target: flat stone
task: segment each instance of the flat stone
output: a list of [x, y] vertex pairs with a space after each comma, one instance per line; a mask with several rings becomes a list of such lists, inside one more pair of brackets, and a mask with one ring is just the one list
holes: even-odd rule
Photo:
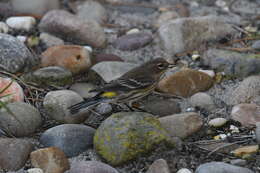
[[170, 170], [167, 163], [164, 159], [157, 159], [159, 160], [155, 160], [152, 164], [153, 165], [150, 165], [146, 173], [170, 173]]
[[46, 147], [50, 147], [52, 146], [56, 147], [60, 149], [65, 153], [67, 157], [71, 157], [79, 155], [81, 153], [91, 147], [92, 147], [93, 143], [93, 138], [95, 131], [96, 130], [92, 128], [84, 125], [74, 124], [63, 124], [65, 125], [60, 125], [49, 129], [42, 134], [40, 138], [40, 143]]
[[33, 17], [27, 16], [23, 16], [25, 17], [10, 17], [6, 19], [6, 24], [12, 28], [19, 30], [22, 30], [29, 31], [33, 28], [36, 23], [36, 19]]

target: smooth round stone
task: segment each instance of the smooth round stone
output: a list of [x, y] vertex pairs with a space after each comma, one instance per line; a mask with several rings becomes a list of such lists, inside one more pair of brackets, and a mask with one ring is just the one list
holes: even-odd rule
[[76, 162], [72, 163], [71, 168], [68, 172], [69, 173], [118, 173], [118, 171], [114, 168], [107, 164], [101, 162], [95, 161], [78, 161], [80, 162]]
[[169, 167], [167, 163], [164, 159], [157, 159], [159, 160], [155, 160], [152, 164], [153, 165], [150, 165], [146, 173], [160, 173], [158, 172], [163, 173], [170, 173], [170, 171]]
[[59, 0], [38, 0], [34, 1], [30, 0], [10, 0], [13, 8], [16, 12], [23, 14], [39, 15], [42, 15], [48, 11], [54, 9], [59, 9], [60, 5], [60, 4]]
[[246, 166], [247, 162], [246, 160], [240, 159], [234, 159], [230, 161], [230, 164], [238, 166]]
[[96, 130], [92, 128], [84, 125], [74, 124], [63, 124], [65, 125], [60, 125], [49, 129], [42, 134], [40, 138], [40, 143], [44, 145], [45, 147], [49, 147], [53, 146], [58, 148], [62, 150], [65, 153], [67, 157], [71, 157], [76, 156], [89, 148], [91, 148], [93, 144], [93, 138], [95, 131]]
[[44, 173], [42, 169], [38, 168], [30, 168], [32, 169], [28, 169], [27, 172], [30, 173]]
[[185, 168], [181, 168], [181, 169], [176, 172], [178, 173], [192, 173], [189, 169]]
[[92, 90], [96, 88], [96, 86], [90, 83], [76, 83], [72, 85], [71, 84], [70, 90], [74, 91], [80, 95], [81, 97], [85, 98], [89, 98], [94, 96], [98, 93], [94, 92], [90, 92], [88, 91]]
[[73, 79], [72, 78], [72, 73], [68, 70], [62, 67], [54, 66], [51, 66], [47, 67], [41, 68], [33, 72], [28, 73], [22, 76], [26, 81], [33, 82], [39, 85], [48, 86], [53, 86], [51, 85], [58, 86], [64, 86], [72, 83]]
[[102, 27], [96, 22], [92, 20], [88, 21], [85, 20], [85, 21], [70, 13], [64, 10], [53, 10], [44, 15], [44, 16], [41, 20], [40, 24], [39, 25], [39, 29], [43, 32], [47, 32], [51, 34], [61, 38], [64, 40], [77, 44], [86, 44], [92, 46], [96, 48], [102, 48], [106, 46], [106, 39], [105, 34]]
[[0, 109], [0, 120], [1, 128], [2, 128], [13, 135], [17, 137], [20, 137], [29, 135], [36, 131], [40, 126], [42, 122], [40, 112], [34, 107], [29, 104], [21, 102], [16, 102], [12, 103], [6, 104], [10, 111], [11, 109], [12, 114], [11, 114], [5, 109]]
[[199, 130], [200, 130], [203, 124], [203, 121], [200, 115], [196, 113], [192, 112], [188, 113], [186, 113], [176, 114], [159, 118], [159, 120], [163, 128], [166, 129], [169, 134], [173, 137], [179, 137], [183, 139], [195, 133]]
[[69, 107], [73, 105], [82, 101], [83, 101], [82, 97], [75, 92], [70, 90], [57, 90], [59, 91], [54, 91], [48, 92], [44, 99], [43, 104], [44, 108], [46, 111], [48, 116], [55, 120], [60, 122], [63, 123], [74, 123], [72, 124], [80, 123], [84, 122], [86, 118], [87, 118], [89, 114], [88, 113], [83, 113], [79, 112], [78, 114], [71, 115], [68, 108]]
[[207, 123], [211, 126], [214, 127], [221, 127], [226, 124], [227, 120], [224, 118], [216, 118], [211, 120]]
[[100, 24], [106, 23], [108, 18], [108, 15], [105, 8], [98, 2], [94, 1], [86, 1], [83, 3], [79, 3], [76, 8], [76, 14], [80, 19], [88, 21], [91, 20], [93, 20], [99, 23]]
[[46, 173], [62, 173], [69, 169], [70, 168], [69, 161], [65, 155], [65, 153], [58, 148], [54, 147], [50, 147], [48, 148], [38, 149], [38, 150], [31, 152], [30, 157], [31, 162], [34, 167], [40, 168]]
[[142, 32], [138, 33], [128, 34], [120, 37], [116, 40], [114, 41], [113, 46], [118, 49], [122, 50], [127, 51], [135, 50], [145, 46], [150, 43], [151, 43], [153, 39], [151, 34], [147, 33], [143, 33]]
[[6, 24], [12, 28], [19, 30], [22, 30], [29, 31], [33, 28], [36, 23], [36, 19], [33, 17], [27, 16], [23, 16], [25, 17], [10, 17], [6, 19]]
[[32, 54], [24, 44], [16, 38], [10, 35], [0, 33], [0, 68], [12, 73], [25, 72], [31, 71], [31, 69], [37, 65], [38, 62], [39, 64], [39, 59]]
[[203, 72], [212, 77], [213, 79], [215, 76], [215, 72], [212, 70], [203, 70], [201, 69], [198, 71]]
[[48, 47], [50, 47], [60, 45], [64, 45], [64, 41], [63, 40], [59, 38], [54, 36], [47, 33], [41, 33], [40, 36], [40, 40]]
[[[0, 101], [7, 102], [11, 102], [20, 101], [20, 102], [24, 101], [24, 93], [22, 87], [15, 81], [14, 81], [10, 78], [4, 78], [0, 77], [0, 90], [6, 88], [3, 92], [0, 93]], [[5, 87], [10, 86], [7, 88]], [[7, 96], [8, 95], [10, 96]], [[1, 98], [2, 97], [4, 98]]]
[[205, 163], [201, 165], [196, 169], [195, 173], [254, 173], [253, 171], [247, 168], [243, 168], [243, 167], [236, 166], [222, 162], [208, 162], [210, 163]]
[[200, 92], [198, 93], [197, 93], [192, 96], [191, 96], [190, 100], [191, 104], [193, 107], [197, 107], [205, 109], [209, 111], [211, 111], [215, 109], [216, 107], [213, 101], [211, 96], [205, 93]]
[[33, 145], [29, 142], [27, 140], [15, 138], [0, 138], [0, 160], [1, 160], [0, 164], [0, 168], [3, 169], [10, 171], [16, 171], [22, 168], [25, 164], [30, 153], [33, 149]]
[[4, 34], [8, 33], [9, 29], [8, 25], [5, 23], [4, 22], [0, 22], [0, 33], [6, 33]]
[[103, 78], [104, 81], [108, 83], [109, 82], [113, 80], [118, 78], [130, 70], [137, 66], [137, 64], [122, 62], [109, 62], [104, 61], [97, 64], [92, 67], [91, 70], [95, 71], [99, 76]]
[[134, 28], [126, 32], [126, 34], [132, 34], [139, 33], [141, 31], [137, 28]]

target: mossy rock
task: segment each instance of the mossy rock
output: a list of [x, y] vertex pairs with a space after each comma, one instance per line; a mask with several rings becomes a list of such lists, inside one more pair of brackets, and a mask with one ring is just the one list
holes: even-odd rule
[[140, 155], [148, 152], [159, 144], [164, 143], [169, 144], [170, 138], [166, 131], [162, 128], [160, 122], [154, 117], [150, 114], [141, 112], [119, 112], [121, 113], [116, 113], [111, 116], [104, 121], [97, 130], [94, 137], [94, 146], [97, 152], [112, 165], [119, 165], [135, 158]]

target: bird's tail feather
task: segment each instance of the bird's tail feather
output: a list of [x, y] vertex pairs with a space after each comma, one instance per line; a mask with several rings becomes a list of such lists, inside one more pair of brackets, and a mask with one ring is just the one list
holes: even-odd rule
[[86, 99], [83, 101], [69, 107], [68, 109], [69, 109], [71, 114], [75, 114], [79, 112], [81, 110], [79, 109], [87, 108], [100, 102], [104, 99], [100, 98], [93, 97], [93, 98]]

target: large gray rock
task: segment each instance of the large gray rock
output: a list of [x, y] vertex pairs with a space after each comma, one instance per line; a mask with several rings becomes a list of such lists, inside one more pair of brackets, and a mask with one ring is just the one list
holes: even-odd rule
[[96, 22], [91, 20], [87, 22], [82, 20], [76, 16], [66, 11], [62, 10], [55, 10], [48, 12], [42, 19], [39, 25], [40, 30], [52, 34], [61, 38], [67, 41], [73, 42], [79, 44], [88, 44], [94, 47], [104, 47], [106, 43], [106, 40], [104, 32], [100, 25]]
[[11, 138], [0, 138], [0, 170], [3, 169], [10, 171], [15, 171], [23, 167], [25, 164], [28, 158], [30, 153], [33, 149], [33, 145], [29, 142], [23, 139]]
[[203, 58], [203, 64], [209, 66], [213, 69], [219, 72], [225, 72], [226, 75], [233, 77], [237, 77], [242, 78], [251, 75], [256, 74], [260, 74], [260, 60], [258, 55], [254, 54], [248, 54], [238, 53], [233, 51], [229, 51], [217, 49], [210, 49], [204, 53]]
[[84, 125], [74, 124], [63, 124], [65, 125], [60, 125], [49, 129], [42, 134], [40, 138], [40, 143], [44, 145], [45, 147], [49, 147], [53, 146], [58, 148], [62, 150], [66, 155], [68, 157], [78, 156], [77, 155], [91, 147], [92, 147], [93, 143], [93, 138], [95, 131], [96, 130], [92, 128]]
[[39, 59], [33, 55], [23, 43], [19, 40], [11, 35], [5, 34], [0, 33], [0, 69], [13, 73], [23, 72], [27, 72], [29, 71], [39, 63]]
[[122, 62], [113, 62], [105, 61], [97, 64], [92, 67], [91, 70], [95, 71], [98, 75], [102, 77], [105, 82], [109, 82], [115, 79], [116, 79], [133, 68], [137, 66], [137, 64]]
[[190, 100], [191, 104], [193, 107], [197, 107], [205, 109], [209, 111], [215, 110], [216, 106], [213, 101], [212, 97], [206, 93], [198, 92], [200, 93], [197, 93], [192, 96], [191, 96]]
[[31, 134], [37, 130], [41, 124], [41, 122], [42, 122], [40, 113], [37, 109], [30, 105], [26, 103], [20, 102], [15, 102], [13, 103], [9, 103], [7, 106], [12, 113], [12, 114], [5, 109], [0, 109], [0, 127], [7, 132], [17, 137], [26, 136], [30, 134]]
[[62, 123], [71, 123], [75, 124], [76, 123], [80, 123], [84, 122], [87, 117], [89, 116], [88, 112], [80, 112], [72, 116], [68, 109], [71, 105], [78, 103], [82, 101], [83, 101], [82, 97], [75, 92], [70, 90], [59, 90], [57, 91], [52, 91], [48, 93], [47, 94], [44, 99], [43, 104], [44, 107], [47, 113], [47, 115], [53, 119]]
[[95, 161], [79, 161], [81, 162], [76, 162], [72, 163], [71, 168], [67, 173], [118, 173], [118, 171], [114, 168], [110, 166], [107, 164], [101, 162]]
[[160, 122], [156, 118], [151, 115], [147, 113], [139, 112], [120, 112], [114, 114], [108, 118], [100, 125], [95, 134], [94, 139], [94, 146], [96, 151], [105, 159], [112, 165], [119, 165], [131, 160], [135, 159], [138, 155], [146, 153], [152, 150], [156, 146], [165, 142], [168, 144], [174, 144], [172, 143], [167, 143], [171, 141], [170, 140], [169, 136], [165, 130], [161, 126]]
[[221, 18], [214, 16], [206, 16], [204, 17], [195, 17], [183, 18], [172, 20], [167, 23], [163, 25], [159, 28], [159, 35], [161, 39], [162, 45], [170, 54], [174, 54], [179, 53], [190, 50], [193, 50], [199, 47], [203, 42], [218, 40], [230, 34], [234, 34], [236, 32], [231, 25], [227, 23]]
[[237, 166], [236, 166], [222, 162], [210, 162], [201, 165], [196, 169], [195, 173], [255, 173], [252, 170], [245, 168]]

